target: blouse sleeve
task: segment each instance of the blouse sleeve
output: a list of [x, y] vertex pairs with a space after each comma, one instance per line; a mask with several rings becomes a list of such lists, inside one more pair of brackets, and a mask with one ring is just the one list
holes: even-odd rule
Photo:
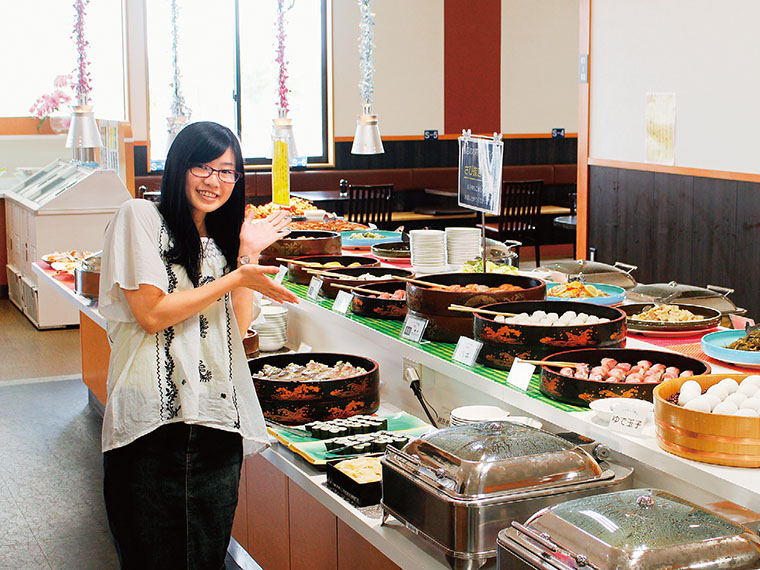
[[126, 202], [121, 206], [107, 227], [102, 258], [100, 284], [99, 311], [109, 321], [134, 322], [135, 318], [121, 289], [136, 290], [142, 284], [152, 285], [168, 293], [168, 279], [165, 266], [161, 254], [161, 217], [155, 205], [145, 200], [134, 199]]

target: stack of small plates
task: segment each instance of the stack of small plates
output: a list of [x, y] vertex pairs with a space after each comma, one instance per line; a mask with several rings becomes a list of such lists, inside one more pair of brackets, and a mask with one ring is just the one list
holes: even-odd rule
[[472, 405], [455, 408], [450, 415], [450, 425], [452, 426], [491, 421], [507, 421], [509, 412], [498, 407], [485, 405]]
[[447, 271], [446, 262], [445, 233], [441, 230], [411, 230], [409, 233], [410, 237], [411, 261], [413, 268], [416, 273], [437, 273]]
[[458, 270], [466, 261], [480, 257], [481, 237], [481, 230], [477, 228], [455, 227], [451, 227], [445, 229], [446, 247], [446, 261], [450, 268]]
[[258, 332], [259, 338], [259, 347], [261, 351], [269, 352], [278, 350], [285, 345], [287, 338], [287, 318], [288, 310], [286, 307], [275, 305], [262, 306], [260, 315], [252, 324], [252, 328]]

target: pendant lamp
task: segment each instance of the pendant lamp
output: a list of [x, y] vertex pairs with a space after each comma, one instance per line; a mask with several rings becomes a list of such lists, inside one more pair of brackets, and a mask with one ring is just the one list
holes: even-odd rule
[[374, 47], [374, 14], [372, 10], [372, 0], [358, 0], [359, 7], [361, 14], [359, 44], [360, 69], [362, 78], [359, 84], [362, 101], [362, 114], [358, 117], [356, 130], [351, 152], [353, 154], [371, 155], [384, 153], [384, 150], [378, 124], [378, 117], [373, 110], [372, 99], [374, 91], [374, 77], [375, 65], [373, 53]]
[[89, 94], [91, 90], [90, 79], [90, 74], [87, 68], [90, 64], [87, 59], [86, 48], [88, 44], [84, 36], [84, 26], [85, 8], [90, 0], [74, 0], [75, 16], [73, 36], [76, 42], [78, 59], [77, 66], [77, 77], [76, 90], [78, 103], [73, 112], [65, 147], [73, 149], [73, 157], [74, 161], [85, 163], [92, 163], [96, 162], [95, 150], [103, 146], [98, 127], [94, 115], [93, 108], [89, 103]]

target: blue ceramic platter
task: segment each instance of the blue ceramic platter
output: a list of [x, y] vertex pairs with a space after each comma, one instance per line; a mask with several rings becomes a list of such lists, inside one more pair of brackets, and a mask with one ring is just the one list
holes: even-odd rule
[[[342, 247], [347, 249], [364, 248], [370, 248], [373, 244], [401, 241], [401, 232], [371, 229], [373, 230], [355, 231], [347, 231], [341, 232]], [[352, 239], [351, 235], [362, 233], [368, 232], [366, 231], [383, 236], [378, 238], [356, 238]]]
[[547, 292], [559, 283], [547, 282], [546, 287], [547, 293], [546, 300], [571, 301], [587, 303], [607, 306], [616, 305], [623, 302], [627, 292], [621, 287], [606, 284], [588, 283], [606, 294], [608, 296], [584, 298], [558, 297], [550, 296]]
[[734, 341], [747, 336], [744, 330], [725, 330], [706, 334], [701, 340], [701, 349], [706, 355], [718, 360], [728, 363], [753, 368], [760, 368], [760, 352], [738, 350], [725, 348]]

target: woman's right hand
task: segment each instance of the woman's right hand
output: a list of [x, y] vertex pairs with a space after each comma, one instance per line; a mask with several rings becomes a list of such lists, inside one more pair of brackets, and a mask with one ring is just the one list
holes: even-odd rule
[[262, 266], [254, 264], [244, 264], [234, 271], [239, 273], [240, 286], [248, 288], [259, 292], [277, 302], [284, 302], [299, 303], [298, 297], [290, 291], [267, 276], [266, 274], [276, 274], [280, 268], [273, 266]]

